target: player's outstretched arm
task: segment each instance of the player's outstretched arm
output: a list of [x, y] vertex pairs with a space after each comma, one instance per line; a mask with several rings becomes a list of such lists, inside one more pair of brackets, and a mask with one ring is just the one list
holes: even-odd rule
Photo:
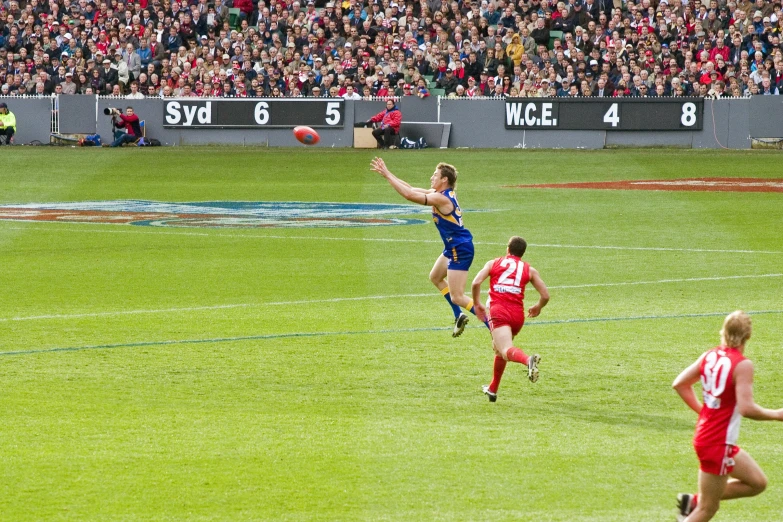
[[375, 157], [371, 163], [371, 170], [378, 173], [385, 178], [394, 189], [405, 199], [412, 202], [425, 205], [444, 206], [450, 205], [451, 201], [444, 195], [424, 189], [420, 189], [412, 187], [406, 182], [395, 176], [387, 167], [381, 158]]
[[673, 382], [672, 386], [686, 404], [694, 411], [698, 414], [701, 410], [702, 406], [693, 387], [700, 380], [700, 365], [703, 355], [692, 364], [681, 372]]
[[736, 366], [734, 372], [734, 376], [738, 411], [744, 417], [756, 420], [774, 420], [783, 421], [783, 409], [779, 410], [764, 408], [755, 403], [753, 396], [753, 364], [750, 360], [745, 359]]
[[528, 317], [537, 317], [540, 313], [542, 308], [549, 302], [550, 298], [547, 286], [541, 278], [537, 270], [530, 266], [530, 280], [536, 290], [539, 294], [539, 301], [528, 310]]
[[481, 290], [481, 286], [484, 280], [486, 280], [488, 276], [494, 260], [487, 262], [480, 272], [474, 278], [471, 289], [476, 315], [482, 322], [486, 322], [486, 310], [480, 299]]

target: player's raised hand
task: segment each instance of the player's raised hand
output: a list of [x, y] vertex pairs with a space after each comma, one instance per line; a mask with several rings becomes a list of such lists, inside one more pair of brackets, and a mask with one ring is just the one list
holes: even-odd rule
[[375, 157], [371, 162], [371, 170], [375, 171], [385, 177], [391, 174], [384, 161], [380, 157]]

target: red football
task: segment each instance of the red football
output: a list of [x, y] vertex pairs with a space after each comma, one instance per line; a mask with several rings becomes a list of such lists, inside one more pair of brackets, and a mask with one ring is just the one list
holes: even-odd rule
[[306, 145], [315, 145], [320, 141], [320, 137], [315, 130], [308, 126], [298, 126], [293, 129], [294, 135], [298, 141]]

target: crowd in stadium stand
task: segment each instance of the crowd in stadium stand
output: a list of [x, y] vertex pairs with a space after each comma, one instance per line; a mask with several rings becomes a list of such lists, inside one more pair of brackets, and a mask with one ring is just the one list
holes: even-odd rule
[[782, 1], [664, 0], [521, 0], [516, 4], [502, 0], [393, 0], [318, 2], [303, 0], [133, 0], [0, 0], [0, 95], [102, 94], [128, 97], [342, 97], [353, 99], [396, 96], [521, 97], [566, 96], [691, 96], [714, 97], [778, 94], [783, 90]]

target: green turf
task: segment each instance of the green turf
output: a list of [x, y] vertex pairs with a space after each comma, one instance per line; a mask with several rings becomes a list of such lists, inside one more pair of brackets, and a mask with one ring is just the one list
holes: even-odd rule
[[[514, 184], [717, 176], [780, 177], [780, 153], [625, 150], [620, 151], [403, 151], [384, 154], [390, 169], [414, 185], [425, 186], [437, 161], [453, 162], [461, 172], [457, 194], [477, 243], [471, 278], [486, 260], [502, 254], [507, 237], [519, 233], [531, 243], [526, 257], [552, 288], [552, 302], [519, 336], [519, 346], [542, 355], [541, 380], [532, 386], [521, 368], [510, 364], [494, 405], [479, 392], [491, 376], [492, 354], [487, 332], [474, 321], [459, 340], [450, 338], [451, 312], [426, 276], [442, 247], [432, 224], [354, 229], [204, 229], [0, 221], [0, 464], [0, 520], [462, 520], [673, 521], [675, 494], [695, 488], [697, 462], [690, 445], [695, 419], [669, 386], [679, 371], [716, 342], [723, 314], [738, 308], [757, 312], [748, 354], [756, 363], [756, 400], [770, 407], [783, 405], [783, 301], [783, 194], [530, 189], [504, 188]], [[100, 150], [3, 149], [0, 204], [131, 199], [165, 201], [308, 201], [398, 203], [402, 201], [368, 165], [374, 151], [196, 148]], [[761, 497], [725, 503], [718, 520], [779, 521], [783, 476], [783, 425], [745, 420], [739, 441], [765, 469], [771, 484]]]

